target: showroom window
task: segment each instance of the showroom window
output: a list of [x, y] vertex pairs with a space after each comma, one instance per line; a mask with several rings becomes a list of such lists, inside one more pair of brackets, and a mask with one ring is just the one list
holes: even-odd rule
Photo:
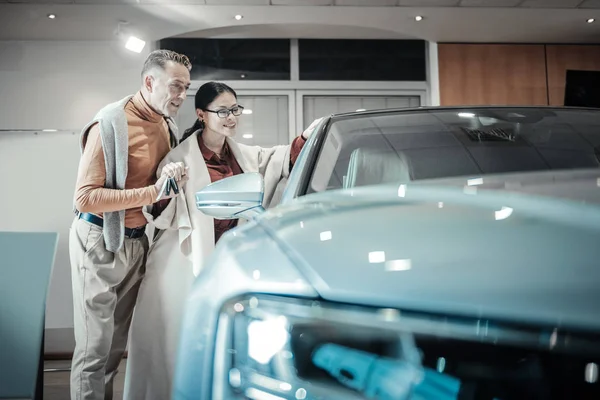
[[[289, 143], [289, 96], [285, 95], [237, 95], [238, 104], [244, 106], [244, 113], [238, 119], [236, 139], [239, 143], [267, 147]], [[185, 130], [192, 126], [197, 118], [194, 103], [194, 96], [188, 96], [176, 118], [181, 136]]]
[[351, 95], [341, 96], [319, 95], [308, 95], [303, 97], [303, 107], [304, 113], [303, 120], [304, 126], [308, 126], [313, 120], [321, 116], [333, 114], [351, 112], [361, 110], [371, 110], [390, 109], [416, 107], [420, 106], [420, 96], [363, 96]]
[[160, 49], [167, 49], [182, 53], [189, 57], [193, 66], [191, 73], [192, 80], [290, 80], [290, 39], [214, 39], [192, 38], [172, 38], [159, 41]]
[[357, 81], [426, 81], [426, 46], [425, 41], [417, 40], [352, 40], [330, 39], [300, 39], [299, 44], [299, 62], [300, 80]]
[[[405, 81], [419, 82], [426, 81], [426, 42], [422, 40], [329, 39], [298, 39], [298, 62], [299, 80], [306, 81]], [[170, 38], [159, 41], [159, 48], [173, 50], [187, 55], [193, 63], [192, 80], [277, 80], [282, 81], [291, 80], [291, 39], [219, 39], [197, 38]]]

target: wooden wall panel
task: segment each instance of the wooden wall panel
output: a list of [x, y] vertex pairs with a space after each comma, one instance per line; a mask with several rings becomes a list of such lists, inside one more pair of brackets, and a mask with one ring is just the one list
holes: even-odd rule
[[438, 44], [438, 50], [441, 105], [548, 105], [544, 45], [507, 45], [485, 44]]
[[600, 46], [582, 45], [550, 45], [546, 46], [547, 53], [548, 81], [550, 105], [556, 106], [560, 106], [564, 105], [564, 99], [566, 79], [566, 72], [568, 69], [575, 70], [585, 70], [600, 71]]

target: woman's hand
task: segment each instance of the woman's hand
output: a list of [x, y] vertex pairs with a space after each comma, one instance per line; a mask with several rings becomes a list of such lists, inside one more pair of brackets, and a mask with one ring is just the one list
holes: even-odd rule
[[316, 127], [321, 121], [324, 118], [322, 117], [313, 121], [309, 126], [309, 127], [304, 130], [302, 134], [302, 138], [306, 140], [307, 140], [314, 131]]

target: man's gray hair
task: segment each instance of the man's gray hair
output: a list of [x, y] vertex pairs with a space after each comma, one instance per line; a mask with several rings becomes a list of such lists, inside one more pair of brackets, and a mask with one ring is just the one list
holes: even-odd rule
[[184, 66], [191, 72], [192, 67], [191, 63], [188, 57], [170, 50], [166, 50], [156, 50], [151, 52], [148, 56], [144, 64], [142, 71], [142, 77], [146, 75], [150, 70], [156, 67], [159, 67], [164, 70], [168, 62], [171, 61]]

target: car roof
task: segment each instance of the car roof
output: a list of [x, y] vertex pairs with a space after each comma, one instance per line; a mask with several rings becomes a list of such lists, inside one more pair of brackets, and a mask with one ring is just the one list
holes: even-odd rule
[[410, 107], [400, 108], [378, 109], [330, 114], [331, 119], [344, 119], [350, 117], [359, 116], [403, 113], [441, 111], [486, 110], [519, 109], [530, 110], [546, 110], [575, 111], [585, 111], [600, 112], [600, 109], [594, 108], [577, 107], [557, 106], [534, 106], [528, 105], [524, 106], [516, 105], [471, 105], [473, 106], [466, 105], [464, 106], [430, 106]]

